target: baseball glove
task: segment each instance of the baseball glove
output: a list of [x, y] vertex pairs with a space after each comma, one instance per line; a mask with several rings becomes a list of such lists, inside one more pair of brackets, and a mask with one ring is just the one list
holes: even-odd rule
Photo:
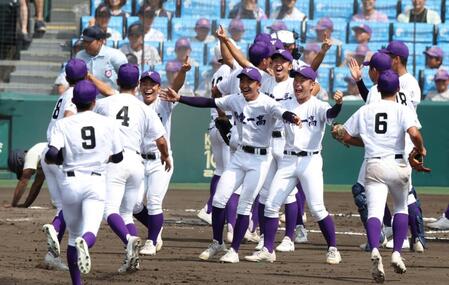
[[424, 166], [424, 163], [422, 154], [415, 148], [413, 148], [409, 155], [408, 160], [412, 168], [419, 172], [431, 172], [431, 169], [427, 167]]
[[229, 144], [230, 138], [232, 125], [227, 117], [217, 117], [215, 120], [215, 126], [218, 130], [224, 141], [228, 146]]
[[346, 132], [342, 124], [336, 123], [335, 122], [332, 126], [331, 131], [332, 137], [343, 144], [347, 147], [349, 147], [349, 145], [344, 143], [343, 140], [345, 133]]

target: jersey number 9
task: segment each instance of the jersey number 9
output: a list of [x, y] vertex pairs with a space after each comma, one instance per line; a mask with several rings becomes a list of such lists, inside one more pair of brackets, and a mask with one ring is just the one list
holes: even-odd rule
[[86, 126], [81, 129], [81, 136], [84, 141], [81, 146], [85, 149], [93, 149], [96, 147], [95, 132], [94, 128], [91, 126]]

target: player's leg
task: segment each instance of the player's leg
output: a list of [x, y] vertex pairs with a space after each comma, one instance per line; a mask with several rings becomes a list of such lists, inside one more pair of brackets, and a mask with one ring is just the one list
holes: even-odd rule
[[140, 223], [146, 227], [148, 227], [147, 223], [148, 221], [147, 216], [148, 218], [148, 210], [145, 204], [145, 198], [147, 194], [146, 188], [147, 182], [147, 173], [145, 173], [144, 180], [139, 190], [138, 195], [137, 202], [133, 209], [133, 214], [134, 218], [138, 220]]
[[298, 190], [295, 196], [296, 198], [296, 202], [298, 206], [298, 210], [296, 220], [296, 227], [295, 231], [296, 231], [295, 243], [304, 243], [308, 242], [307, 233], [304, 222], [305, 222], [303, 219], [305, 211], [305, 201], [306, 203], [305, 195], [300, 182], [296, 185], [297, 190]]
[[257, 232], [257, 228], [260, 223], [259, 210], [259, 196], [257, 196], [254, 202], [251, 210], [250, 221], [248, 229], [244, 237], [245, 240], [251, 242], [256, 242], [256, 243], [260, 241], [260, 237]]
[[420, 201], [417, 196], [416, 192], [415, 187], [411, 186], [408, 195], [408, 215], [409, 221], [408, 221], [410, 229], [411, 234], [410, 247], [413, 250], [417, 252], [424, 252], [424, 248], [426, 248], [426, 241], [425, 236], [423, 216]]
[[[287, 196], [287, 200], [284, 205], [285, 205], [285, 234], [283, 239], [281, 243], [276, 248], [277, 251], [287, 252], [294, 251], [295, 247], [294, 245], [295, 235], [295, 231], [298, 213], [298, 205], [296, 200], [290, 201]], [[293, 198], [296, 196], [292, 194]], [[295, 188], [293, 190], [295, 193]]]
[[449, 229], [449, 204], [446, 210], [443, 214], [437, 221], [427, 224], [427, 226], [434, 229], [445, 230]]
[[240, 191], [235, 191], [231, 196], [226, 205], [225, 212], [226, 221], [227, 225], [227, 230], [226, 241], [228, 242], [232, 242], [233, 235], [237, 216], [237, 207], [240, 195]]

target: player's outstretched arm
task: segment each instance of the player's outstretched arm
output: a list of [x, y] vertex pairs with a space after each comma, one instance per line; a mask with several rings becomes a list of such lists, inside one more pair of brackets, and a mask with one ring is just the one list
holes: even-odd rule
[[89, 73], [87, 75], [87, 79], [93, 83], [97, 88], [102, 95], [106, 96], [110, 96], [115, 94], [116, 93], [114, 89], [104, 82], [96, 78], [93, 74]]
[[27, 187], [29, 181], [34, 173], [34, 169], [24, 169], [19, 181], [18, 182], [15, 188], [12, 201], [11, 204], [8, 204], [4, 206], [6, 207], [17, 207], [20, 200]]
[[165, 169], [167, 172], [171, 170], [172, 166], [169, 154], [167, 141], [166, 140], [164, 136], [161, 137], [155, 140], [157, 147], [161, 154], [161, 162], [165, 167]]
[[319, 67], [323, 61], [325, 57], [327, 52], [332, 46], [332, 41], [330, 38], [328, 33], [326, 33], [324, 37], [323, 44], [322, 42], [321, 49], [315, 57], [311, 64], [311, 68], [316, 71], [317, 71]]
[[187, 57], [185, 58], [182, 66], [180, 72], [178, 72], [176, 77], [175, 78], [171, 87], [175, 92], [179, 92], [180, 88], [181, 89], [185, 82], [186, 74], [191, 69], [191, 65], [190, 61], [189, 56], [185, 56]]
[[244, 68], [249, 67], [254, 67], [251, 63], [239, 49], [230, 41], [226, 35], [226, 33], [221, 25], [220, 26], [216, 33], [217, 36], [220, 41], [221, 42], [225, 43], [225, 44], [229, 50], [229, 51], [234, 59], [236, 60], [238, 64]]
[[333, 98], [335, 100], [336, 104], [331, 108], [327, 110], [326, 115], [328, 119], [332, 119], [337, 117], [340, 112], [342, 108], [343, 100], [343, 93], [339, 90], [337, 90], [334, 95]]
[[217, 106], [215, 103], [215, 99], [211, 98], [199, 97], [183, 96], [179, 96], [173, 89], [169, 88], [167, 89], [162, 89], [160, 95], [159, 95], [162, 100], [172, 102], [177, 102], [185, 104], [190, 106], [204, 108], [216, 108]]
[[45, 175], [42, 170], [41, 168], [37, 168], [36, 175], [33, 183], [30, 188], [30, 192], [29, 192], [28, 196], [23, 204], [19, 204], [18, 207], [21, 207], [26, 208], [30, 207], [35, 200], [39, 194], [45, 179]]
[[294, 113], [289, 111], [285, 111], [282, 115], [282, 119], [284, 119], [286, 121], [301, 127], [302, 126], [300, 117], [298, 116]]

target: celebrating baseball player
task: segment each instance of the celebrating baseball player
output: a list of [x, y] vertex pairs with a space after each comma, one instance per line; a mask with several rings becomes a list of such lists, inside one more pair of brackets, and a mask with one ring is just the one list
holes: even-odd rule
[[137, 234], [137, 230], [133, 220], [133, 210], [138, 200], [138, 195], [144, 175], [144, 169], [142, 165], [141, 148], [144, 137], [150, 141], [155, 141], [157, 147], [161, 154], [160, 159], [168, 172], [171, 168], [171, 162], [167, 143], [164, 137], [166, 131], [156, 113], [135, 97], [137, 87], [139, 83], [139, 70], [136, 65], [128, 64], [123, 64], [119, 69], [117, 83], [120, 88], [120, 93], [97, 101], [95, 112], [114, 119], [120, 130], [120, 135], [124, 149], [123, 162], [108, 165], [106, 178], [107, 184], [105, 211], [105, 218], [111, 228], [119, 237], [126, 246], [126, 253], [123, 265], [118, 269], [119, 273], [131, 272], [139, 269], [139, 250], [141, 241]]
[[408, 218], [407, 199], [409, 188], [411, 171], [404, 158], [404, 152], [407, 133], [418, 154], [423, 157], [427, 154], [423, 144], [423, 140], [419, 131], [420, 125], [415, 112], [407, 106], [396, 103], [397, 95], [400, 90], [400, 79], [398, 74], [390, 69], [380, 74], [378, 81], [378, 90], [381, 94], [383, 100], [362, 106], [344, 125], [345, 132], [343, 136], [343, 142], [352, 145], [365, 147], [366, 172], [365, 177], [365, 189], [368, 208], [368, 219], [366, 225], [368, 240], [371, 249], [372, 277], [377, 283], [382, 283], [386, 279], [381, 256], [378, 249], [384, 209], [388, 193], [392, 195], [394, 207], [393, 232], [394, 245], [391, 263], [396, 273], [402, 274], [406, 272], [406, 267], [400, 254], [402, 246], [407, 234]]
[[173, 90], [167, 90], [161, 94], [163, 99], [173, 102], [179, 102], [198, 107], [217, 107], [225, 111], [232, 111], [237, 121], [237, 128], [239, 135], [239, 146], [218, 183], [217, 191], [213, 199], [212, 217], [213, 241], [205, 251], [200, 255], [200, 259], [207, 260], [226, 249], [223, 239], [223, 230], [225, 219], [225, 206], [233, 192], [242, 184], [242, 188], [237, 210], [237, 219], [231, 248], [219, 260], [223, 262], [234, 263], [239, 262], [238, 250], [249, 224], [249, 216], [253, 202], [261, 188], [270, 164], [271, 156], [269, 149], [271, 134], [277, 119], [283, 119], [296, 125], [300, 125], [300, 118], [293, 113], [286, 111], [274, 100], [259, 93], [262, 76], [256, 68], [244, 68], [239, 75], [241, 93], [233, 94], [219, 99], [186, 97], [177, 95]]
[[86, 80], [82, 80], [74, 86], [72, 102], [76, 105], [78, 114], [58, 120], [52, 130], [48, 149], [45, 158], [49, 164], [61, 164], [64, 175], [61, 185], [62, 190], [60, 194], [64, 216], [69, 234], [67, 257], [72, 284], [82, 284], [80, 273], [87, 274], [91, 268], [91, 260], [88, 249], [94, 245], [101, 222], [104, 210], [106, 187], [106, 162], [119, 163], [123, 158], [123, 149], [119, 135], [119, 131], [113, 120], [96, 114], [92, 110], [95, 105], [95, 98], [99, 93], [94, 84]]
[[[276, 260], [274, 245], [275, 237], [279, 223], [279, 210], [286, 199], [295, 188], [298, 180], [300, 181], [310, 210], [314, 218], [318, 223], [328, 246], [326, 261], [330, 264], [337, 264], [341, 262], [341, 256], [336, 247], [335, 225], [324, 205], [324, 194], [321, 149], [321, 144], [324, 134], [326, 122], [329, 125], [341, 110], [343, 94], [337, 91], [334, 97], [336, 104], [332, 107], [327, 103], [319, 100], [311, 94], [318, 74], [310, 67], [302, 67], [291, 72], [296, 100], [292, 99], [285, 102], [284, 107], [288, 110], [297, 114], [302, 118], [302, 128], [290, 125], [285, 125], [286, 136], [285, 141], [284, 155], [278, 162], [278, 169], [272, 181], [265, 204], [264, 217], [264, 247], [250, 256], [244, 258], [250, 261], [265, 261], [272, 262]], [[291, 240], [294, 233], [289, 233]], [[290, 247], [294, 246], [290, 239]]]

